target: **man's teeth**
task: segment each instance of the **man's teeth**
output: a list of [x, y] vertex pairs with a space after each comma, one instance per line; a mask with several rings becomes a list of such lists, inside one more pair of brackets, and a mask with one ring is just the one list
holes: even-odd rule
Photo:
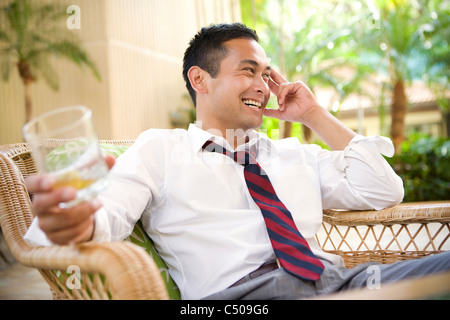
[[250, 106], [261, 108], [261, 105], [263, 105], [259, 102], [252, 100], [243, 100], [243, 103]]

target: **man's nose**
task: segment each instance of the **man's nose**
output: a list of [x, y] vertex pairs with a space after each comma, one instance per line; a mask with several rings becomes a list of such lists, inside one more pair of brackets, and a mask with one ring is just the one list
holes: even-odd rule
[[259, 77], [256, 77], [254, 87], [256, 91], [265, 95], [269, 94], [270, 92], [269, 86], [268, 84], [265, 80], [263, 76]]

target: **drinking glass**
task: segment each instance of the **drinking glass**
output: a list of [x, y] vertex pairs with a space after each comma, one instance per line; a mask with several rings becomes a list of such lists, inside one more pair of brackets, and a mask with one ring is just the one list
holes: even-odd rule
[[56, 109], [43, 114], [27, 123], [23, 128], [23, 135], [29, 145], [39, 172], [47, 174], [53, 177], [55, 181], [55, 188], [70, 186], [77, 189], [77, 196], [75, 200], [65, 203], [61, 203], [60, 207], [67, 208], [84, 201], [90, 200], [106, 187], [108, 170], [99, 146], [92, 119], [92, 111], [84, 106], [71, 106]]

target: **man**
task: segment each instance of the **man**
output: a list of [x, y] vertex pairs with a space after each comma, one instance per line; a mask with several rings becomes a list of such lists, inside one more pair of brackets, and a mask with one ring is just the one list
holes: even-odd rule
[[[357, 135], [343, 125], [318, 104], [310, 90], [301, 82], [289, 83], [270, 66], [255, 32], [240, 24], [204, 27], [191, 42], [185, 54], [183, 72], [187, 87], [196, 106], [197, 122], [185, 130], [149, 130], [141, 134], [132, 147], [116, 161], [110, 175], [110, 187], [100, 197], [102, 205], [96, 200], [65, 210], [59, 209], [57, 203], [74, 198], [74, 191], [68, 188], [53, 190], [52, 181], [45, 177], [32, 177], [27, 183], [29, 190], [36, 193], [33, 202], [38, 219], [30, 229], [28, 237], [42, 229], [50, 241], [60, 244], [72, 242], [119, 240], [129, 236], [136, 221], [140, 219], [168, 267], [184, 299], [292, 299], [330, 292], [349, 287], [363, 286], [367, 277], [364, 266], [348, 270], [343, 267], [339, 257], [322, 252], [313, 238], [320, 226], [323, 208], [378, 209], [399, 203], [403, 196], [402, 182], [379, 153], [393, 154], [392, 143], [380, 137], [365, 138]], [[307, 255], [323, 268], [316, 280], [300, 278], [277, 266], [278, 249], [274, 249], [260, 208], [247, 186], [244, 165], [227, 156], [247, 150], [257, 150], [256, 160], [271, 182], [280, 202], [289, 210], [301, 235], [306, 241]], [[335, 151], [328, 151], [312, 145], [301, 145], [296, 138], [274, 141], [255, 131], [261, 124], [263, 114], [284, 120], [305, 123]], [[448, 268], [448, 259], [441, 258], [426, 262], [434, 271]], [[381, 273], [386, 281], [400, 278], [395, 266]], [[266, 107], [271, 92], [277, 97], [279, 108], [271, 110]], [[419, 274], [420, 266], [403, 266], [411, 276]], [[206, 147], [212, 142], [221, 148], [223, 153], [213, 152]]]

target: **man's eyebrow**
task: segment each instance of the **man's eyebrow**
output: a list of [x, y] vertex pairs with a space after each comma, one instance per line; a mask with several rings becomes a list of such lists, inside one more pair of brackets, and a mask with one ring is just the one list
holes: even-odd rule
[[[250, 64], [256, 67], [259, 67], [260, 65], [257, 61], [250, 59], [244, 59], [239, 63], [244, 64]], [[267, 65], [269, 66], [266, 66], [265, 70], [271, 71], [269, 70], [271, 70], [271, 66]]]

